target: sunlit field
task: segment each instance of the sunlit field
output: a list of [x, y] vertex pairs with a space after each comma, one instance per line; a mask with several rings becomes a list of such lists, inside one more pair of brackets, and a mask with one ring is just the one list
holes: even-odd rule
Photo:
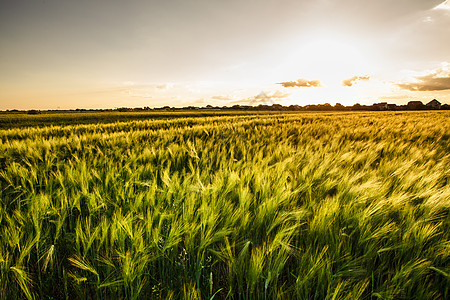
[[169, 118], [129, 120], [115, 123], [77, 124], [76, 118], [63, 125], [55, 119], [47, 125], [14, 127], [14, 118], [0, 133], [0, 298], [107, 299], [420, 299], [448, 299], [450, 282], [450, 112], [355, 112], [351, 113], [301, 113], [218, 116], [180, 116]]

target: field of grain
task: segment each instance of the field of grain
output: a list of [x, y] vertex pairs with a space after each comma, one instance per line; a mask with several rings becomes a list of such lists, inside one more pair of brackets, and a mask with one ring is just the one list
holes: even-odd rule
[[95, 124], [32, 126], [0, 130], [0, 298], [105, 299], [387, 299], [448, 299], [450, 282], [450, 112], [415, 112], [391, 113], [361, 112], [357, 113], [302, 113], [171, 118]]

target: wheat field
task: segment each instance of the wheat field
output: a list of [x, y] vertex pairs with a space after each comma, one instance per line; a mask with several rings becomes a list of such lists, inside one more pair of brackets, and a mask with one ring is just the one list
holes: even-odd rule
[[400, 112], [301, 113], [219, 116], [204, 116], [130, 120], [110, 123], [58, 124], [0, 129], [0, 298], [5, 299], [24, 298], [75, 299], [448, 299], [450, 282], [450, 112]]

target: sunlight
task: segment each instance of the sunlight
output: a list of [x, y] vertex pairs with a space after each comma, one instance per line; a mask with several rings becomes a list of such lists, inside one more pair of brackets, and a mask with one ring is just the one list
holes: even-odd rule
[[356, 41], [333, 34], [318, 34], [309, 38], [303, 39], [293, 46], [289, 54], [285, 56], [283, 66], [284, 76], [290, 79], [295, 78], [306, 77], [311, 80], [319, 78], [325, 87], [341, 85], [342, 80], [357, 75], [368, 74], [372, 72], [374, 68], [374, 64], [372, 64], [368, 58], [367, 51], [362, 50], [365, 48]]
[[448, 0], [444, 2], [434, 8], [435, 9], [443, 9], [450, 10], [450, 1]]
[[351, 78], [355, 76], [371, 76], [376, 70], [376, 64], [374, 60], [370, 58], [370, 52], [364, 44], [355, 38], [350, 38], [334, 32], [317, 32], [303, 37], [297, 42], [292, 44], [292, 49], [284, 58], [283, 64], [280, 70], [288, 81], [296, 80], [300, 78], [304, 78], [308, 80], [320, 80], [321, 87], [307, 87], [293, 88], [289, 90], [292, 94], [291, 100], [296, 103], [304, 104], [329, 102], [331, 103], [340, 102], [344, 104], [350, 104], [363, 95], [365, 90], [370, 85], [369, 81], [358, 81], [351, 87], [342, 87], [343, 80]]
[[368, 66], [363, 54], [354, 45], [330, 38], [320, 38], [313, 41], [300, 48], [299, 51], [306, 60], [306, 70], [318, 77], [320, 77], [325, 84], [339, 84], [346, 77], [361, 73], [366, 71]]

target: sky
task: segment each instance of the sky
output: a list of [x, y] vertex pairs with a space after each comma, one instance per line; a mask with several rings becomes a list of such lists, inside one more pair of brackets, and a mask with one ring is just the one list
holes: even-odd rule
[[414, 99], [426, 103], [435, 98], [450, 105], [450, 1], [436, 0], [225, 0], [0, 0], [0, 109], [90, 109], [123, 107], [200, 106], [212, 105], [216, 106], [272, 104], [301, 105], [327, 103], [348, 105], [381, 102], [404, 104]]

